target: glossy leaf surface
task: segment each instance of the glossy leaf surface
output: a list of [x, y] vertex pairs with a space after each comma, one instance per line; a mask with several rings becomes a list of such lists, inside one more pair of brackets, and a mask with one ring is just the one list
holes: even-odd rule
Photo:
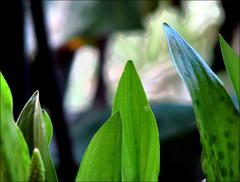
[[191, 95], [196, 118], [201, 140], [203, 150], [202, 161], [202, 165], [207, 181], [239, 181], [239, 166], [240, 162], [239, 159], [240, 143], [239, 139], [240, 129], [240, 115], [234, 106], [229, 95], [228, 95], [221, 82], [199, 55], [179, 34], [168, 25], [164, 23], [164, 28], [171, 57], [177, 69], [179, 74], [189, 89]]
[[81, 162], [79, 171], [77, 176], [76, 181], [121, 181], [121, 125], [121, 121], [119, 112], [117, 112], [100, 128], [91, 141], [87, 149]]
[[30, 158], [28, 150], [27, 145], [22, 134], [20, 130], [16, 124], [13, 117], [13, 112], [12, 97], [11, 92], [8, 86], [6, 81], [0, 72], [0, 158], [0, 181], [25, 181], [28, 179], [30, 163]]
[[142, 85], [139, 77], [134, 66], [132, 61], [128, 61], [128, 62], [123, 72], [119, 82], [114, 101], [112, 112], [120, 111], [122, 123], [122, 162], [121, 160], [122, 180], [125, 181], [158, 181], [159, 170], [160, 162], [160, 151], [159, 136], [156, 121], [148, 102]]

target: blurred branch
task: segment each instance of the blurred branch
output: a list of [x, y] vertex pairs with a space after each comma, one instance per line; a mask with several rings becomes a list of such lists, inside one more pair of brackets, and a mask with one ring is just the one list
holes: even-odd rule
[[98, 40], [97, 43], [97, 48], [99, 49], [100, 55], [98, 67], [98, 81], [97, 85], [96, 94], [94, 99], [94, 103], [93, 105], [101, 106], [105, 106], [107, 105], [106, 100], [106, 86], [104, 82], [104, 72], [103, 67], [106, 59], [105, 58], [105, 53], [108, 37], [109, 36], [104, 36]]
[[62, 105], [63, 101], [63, 91], [64, 93], [63, 84], [63, 80], [61, 77], [57, 63], [55, 60], [49, 45], [48, 42], [45, 23], [44, 21], [43, 6], [41, 0], [31, 0], [30, 4], [33, 20], [34, 27], [38, 48], [38, 54], [33, 67], [34, 82], [38, 87], [40, 91], [40, 99], [48, 106], [51, 115], [57, 142], [60, 160], [59, 170], [58, 174], [60, 181], [74, 181], [76, 171], [75, 164], [73, 159], [72, 150], [70, 139], [66, 122], [64, 116]]

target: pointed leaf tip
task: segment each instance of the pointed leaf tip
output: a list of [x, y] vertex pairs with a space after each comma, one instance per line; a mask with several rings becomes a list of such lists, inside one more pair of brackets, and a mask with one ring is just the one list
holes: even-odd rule
[[223, 59], [228, 75], [233, 85], [233, 87], [236, 93], [238, 100], [239, 103], [240, 101], [240, 76], [239, 72], [240, 64], [240, 59], [236, 52], [231, 48], [231, 47], [224, 39], [221, 35], [220, 33], [218, 36]]
[[159, 169], [160, 157], [160, 147], [158, 131], [157, 124], [154, 116], [152, 112], [138, 74], [134, 66], [132, 61], [128, 61], [119, 82], [115, 96], [112, 112], [120, 111], [122, 124], [122, 143], [121, 164], [122, 168], [121, 173], [121, 177], [122, 181], [157, 181], [160, 168]]
[[168, 24], [167, 23], [163, 23], [163, 28], [165, 33], [167, 37], [171, 34], [169, 33], [174, 33], [175, 32], [173, 28]]
[[134, 68], [134, 64], [132, 60], [128, 60], [126, 65], [125, 68], [125, 69], [130, 68]]
[[31, 161], [32, 161], [31, 164], [29, 179], [28, 181], [30, 182], [39, 181], [45, 181], [45, 170], [44, 165], [40, 152], [37, 148], [34, 148]]
[[169, 28], [171, 26], [169, 25], [165, 22], [163, 24], [164, 29], [165, 28]]
[[40, 97], [39, 96], [39, 92], [40, 91], [36, 90], [33, 95]]
[[39, 153], [39, 152], [38, 148], [34, 148], [33, 153]]
[[[237, 122], [239, 115], [234, 106], [230, 98], [218, 77], [213, 72], [200, 56], [174, 29], [169, 26], [164, 26], [164, 30], [166, 35], [170, 55], [181, 77], [185, 82], [190, 92], [192, 98], [194, 111], [195, 111], [197, 125], [199, 130], [202, 147], [203, 148], [202, 167], [207, 181], [230, 181], [237, 181], [239, 174], [239, 137], [235, 137], [239, 134], [239, 122]], [[230, 172], [221, 169], [230, 169], [232, 176], [226, 174]], [[231, 142], [231, 146], [235, 146], [236, 150], [232, 150], [232, 147], [228, 147]], [[220, 155], [214, 155], [216, 154], [222, 154]]]

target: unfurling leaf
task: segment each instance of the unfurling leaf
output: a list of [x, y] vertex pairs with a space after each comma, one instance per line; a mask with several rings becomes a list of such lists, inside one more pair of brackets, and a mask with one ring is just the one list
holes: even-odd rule
[[36, 148], [35, 148], [32, 155], [31, 162], [30, 174], [29, 178], [29, 182], [41, 182], [45, 181], [45, 170], [41, 155], [38, 149]]
[[52, 133], [52, 128], [50, 119], [49, 119], [47, 114], [43, 111], [42, 111], [39, 100], [39, 93], [37, 90], [29, 100], [23, 109], [18, 119], [18, 124], [23, 133], [24, 137], [27, 142], [30, 153], [31, 152], [35, 149], [33, 148], [38, 148], [41, 154], [46, 171], [45, 169], [46, 182], [47, 181], [57, 181], [57, 177], [53, 163], [51, 158], [50, 153], [48, 146], [50, 142], [51, 137]]

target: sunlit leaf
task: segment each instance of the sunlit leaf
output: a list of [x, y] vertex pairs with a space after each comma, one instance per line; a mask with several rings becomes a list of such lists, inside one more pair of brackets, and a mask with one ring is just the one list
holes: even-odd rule
[[122, 174], [121, 176], [123, 181], [158, 181], [159, 170], [160, 164], [160, 148], [158, 130], [155, 118], [150, 107], [148, 102], [142, 85], [138, 75], [132, 62], [133, 61], [128, 61], [120, 80], [116, 93], [112, 112], [120, 111], [122, 123], [122, 157], [121, 166]]
[[[47, 118], [47, 117], [46, 113], [42, 112], [42, 111], [39, 100], [39, 93], [40, 92], [36, 91], [27, 103], [21, 113], [18, 119], [18, 124], [27, 142], [30, 153], [31, 152], [35, 149], [33, 148], [38, 148], [41, 154], [44, 164], [46, 171], [45, 170], [46, 181], [57, 181], [57, 178], [53, 163], [50, 154], [48, 147], [48, 142], [51, 137], [51, 126], [49, 126], [49, 124], [50, 120], [46, 121], [43, 119]], [[46, 133], [49, 132], [48, 134]]]
[[174, 30], [168, 25], [164, 23], [164, 28], [168, 44], [171, 57], [181, 77], [187, 85], [191, 95], [196, 118], [201, 140], [203, 150], [202, 161], [202, 165], [207, 181], [239, 181], [239, 168], [240, 160], [239, 162], [240, 150], [239, 146], [240, 144], [239, 138], [240, 130], [240, 115], [234, 106], [229, 96], [223, 86], [221, 82], [193, 48]]
[[0, 163], [0, 181], [25, 181], [28, 179], [30, 163], [30, 158], [28, 150], [27, 145], [22, 134], [20, 130], [14, 121], [13, 115], [12, 96], [9, 88], [1, 72], [0, 75], [0, 130], [0, 158], [1, 156]]
[[41, 155], [38, 149], [36, 148], [35, 148], [32, 155], [31, 162], [30, 174], [29, 179], [28, 181], [31, 182], [40, 182], [45, 181], [45, 170]]
[[121, 125], [121, 121], [119, 112], [117, 112], [100, 128], [91, 141], [87, 149], [81, 162], [80, 168], [77, 176], [76, 181], [120, 181], [121, 179]]
[[219, 41], [221, 49], [224, 62], [229, 76], [231, 80], [238, 98], [239, 103], [240, 101], [240, 59], [239, 57], [228, 44], [220, 34], [219, 35]]

